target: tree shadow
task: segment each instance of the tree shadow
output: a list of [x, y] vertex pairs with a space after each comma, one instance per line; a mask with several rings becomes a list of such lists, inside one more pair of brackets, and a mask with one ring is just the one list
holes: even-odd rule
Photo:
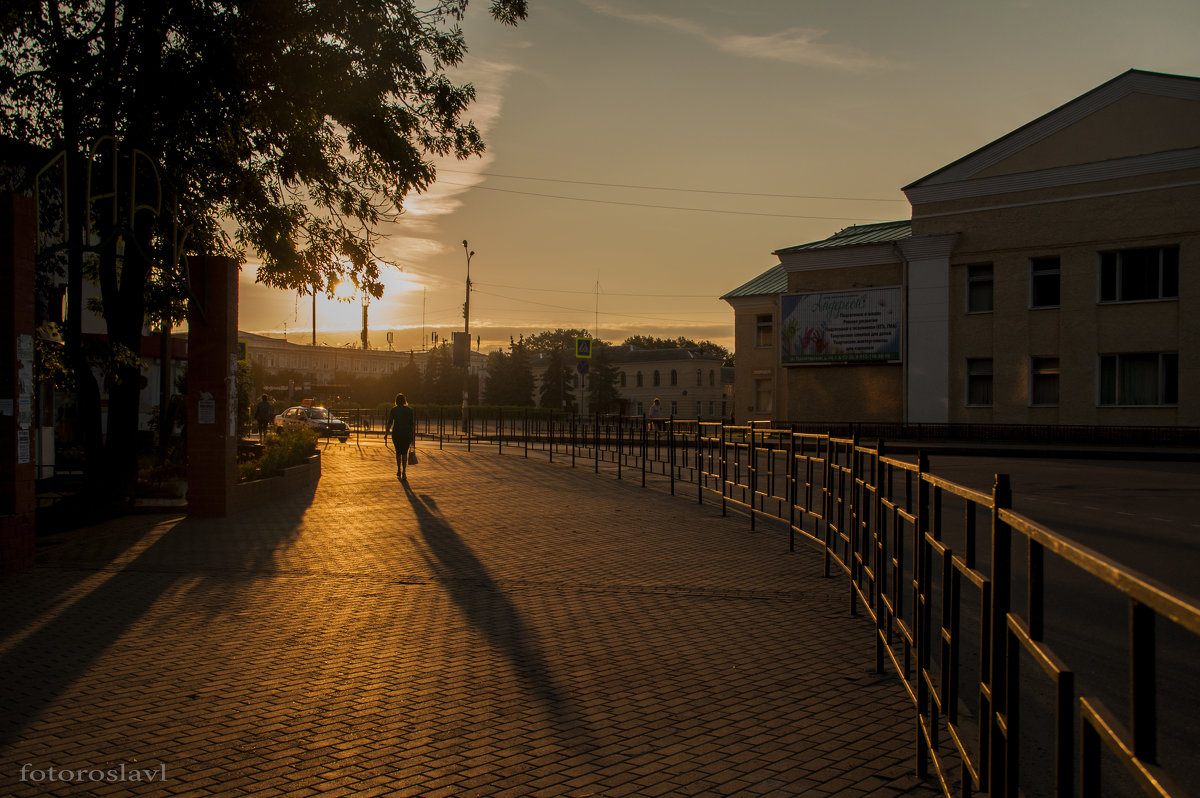
[[[18, 624], [4, 623], [5, 636], [0, 642], [0, 747], [10, 746], [80, 678], [84, 678], [99, 658], [161, 598], [187, 581], [209, 576], [214, 591], [229, 583], [214, 564], [196, 560], [195, 539], [227, 534], [250, 521], [236, 515], [225, 518], [164, 518], [151, 525], [138, 520], [121, 525], [121, 529], [97, 530], [96, 535], [111, 535], [110, 548], [99, 556], [91, 556], [87, 540], [71, 542], [83, 556], [73, 561], [70, 551], [43, 558], [34, 569], [0, 583], [0, 601], [7, 615], [30, 602], [24, 597], [34, 595], [39, 611], [20, 613]], [[231, 552], [238, 570], [269, 569], [278, 551], [295, 537], [316, 490], [316, 482], [312, 487], [270, 504], [270, 524], [253, 523], [256, 533], [252, 543], [227, 545], [221, 567], [228, 566]], [[227, 611], [237, 610], [236, 601], [229, 601]]]
[[404, 482], [404, 490], [414, 510], [421, 535], [432, 558], [426, 561], [468, 622], [506, 661], [522, 687], [551, 721], [560, 739], [568, 746], [589, 754], [597, 750], [598, 743], [581, 712], [556, 683], [550, 666], [541, 652], [536, 633], [528, 627], [517, 610], [470, 547], [444, 518], [432, 497], [416, 493]]

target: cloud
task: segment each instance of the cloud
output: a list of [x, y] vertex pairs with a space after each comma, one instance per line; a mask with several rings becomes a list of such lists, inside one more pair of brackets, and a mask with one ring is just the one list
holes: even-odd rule
[[820, 68], [854, 72], [863, 72], [887, 68], [893, 66], [888, 60], [853, 46], [819, 41], [829, 32], [818, 28], [794, 27], [767, 35], [757, 35], [715, 32], [692, 20], [658, 14], [620, 9], [599, 0], [582, 0], [589, 8], [598, 13], [636, 23], [661, 27], [692, 36], [705, 42], [722, 52], [738, 57], [753, 58]]

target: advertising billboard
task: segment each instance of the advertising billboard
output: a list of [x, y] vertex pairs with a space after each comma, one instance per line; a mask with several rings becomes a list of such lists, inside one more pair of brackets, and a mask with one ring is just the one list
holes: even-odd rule
[[784, 366], [815, 363], [878, 363], [895, 362], [901, 360], [902, 301], [901, 288], [897, 286], [856, 290], [802, 294], [785, 294], [780, 297], [781, 341], [781, 361]]

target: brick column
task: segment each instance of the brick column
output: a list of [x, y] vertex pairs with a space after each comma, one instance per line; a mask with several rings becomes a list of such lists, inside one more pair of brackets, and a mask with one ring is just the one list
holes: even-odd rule
[[34, 305], [35, 207], [32, 199], [14, 194], [0, 195], [0, 573], [13, 573], [32, 566], [34, 558], [35, 487], [34, 372]]
[[231, 258], [207, 257], [188, 257], [188, 264], [192, 297], [189, 301], [188, 322], [187, 415], [188, 495], [189, 512], [196, 515], [225, 516], [229, 513], [231, 489], [237, 480], [236, 457], [237, 448], [236, 333], [238, 306], [238, 267]]

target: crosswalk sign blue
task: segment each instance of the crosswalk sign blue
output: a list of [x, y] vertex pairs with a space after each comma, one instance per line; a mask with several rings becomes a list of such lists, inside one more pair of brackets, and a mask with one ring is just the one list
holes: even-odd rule
[[586, 337], [576, 337], [576, 358], [590, 359], [592, 356], [592, 347], [593, 339]]

